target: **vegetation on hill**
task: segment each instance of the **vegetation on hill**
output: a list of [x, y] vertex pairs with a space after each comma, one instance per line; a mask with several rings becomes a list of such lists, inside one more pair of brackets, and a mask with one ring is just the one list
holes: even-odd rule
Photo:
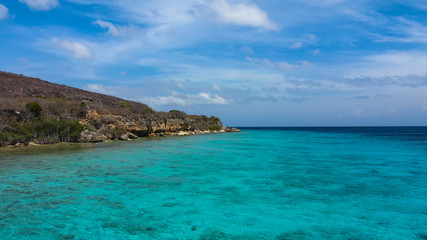
[[[100, 141], [106, 139], [127, 139], [131, 137], [136, 137], [160, 135], [169, 135], [183, 131], [194, 133], [205, 131], [231, 131], [235, 129], [224, 128], [219, 118], [186, 114], [182, 111], [172, 110], [168, 112], [157, 112], [144, 104], [61, 85], [51, 83], [38, 79], [0, 71], [0, 146], [12, 145], [21, 143], [26, 144], [30, 142], [41, 143], [73, 142], [82, 141]], [[81, 137], [84, 130], [85, 138]]]

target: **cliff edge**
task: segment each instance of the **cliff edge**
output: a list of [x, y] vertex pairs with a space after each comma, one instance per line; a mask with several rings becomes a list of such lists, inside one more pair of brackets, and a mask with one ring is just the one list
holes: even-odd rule
[[219, 118], [213, 116], [209, 117], [202, 115], [189, 115], [181, 111], [173, 110], [166, 112], [158, 112], [153, 110], [148, 106], [141, 103], [52, 83], [35, 78], [0, 71], [0, 146], [18, 146], [30, 144], [39, 144], [65, 142], [98, 142], [115, 139], [124, 140], [150, 136], [185, 135], [219, 132], [234, 132], [239, 130], [234, 128], [224, 127]]

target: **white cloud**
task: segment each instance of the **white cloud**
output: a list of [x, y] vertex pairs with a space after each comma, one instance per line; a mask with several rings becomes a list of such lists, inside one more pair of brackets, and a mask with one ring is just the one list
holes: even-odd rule
[[113, 23], [108, 22], [100, 20], [95, 20], [97, 21], [92, 22], [93, 24], [98, 25], [103, 28], [106, 28], [108, 30], [108, 34], [112, 35], [113, 36], [119, 36], [120, 34], [120, 33], [117, 27], [115, 27]]
[[221, 90], [221, 87], [216, 84], [215, 83], [212, 87], [213, 90], [218, 90], [216, 91]]
[[320, 50], [318, 49], [316, 49], [312, 51], [312, 54], [315, 56], [319, 54], [320, 54]]
[[179, 105], [184, 106], [187, 104], [186, 103], [185, 99], [173, 96], [163, 96], [159, 97], [142, 97], [137, 99], [137, 101], [139, 101], [150, 106], [155, 106], [174, 105]]
[[83, 88], [89, 91], [91, 91], [99, 93], [107, 94], [112, 95], [116, 93], [113, 89], [113, 87], [105, 86], [97, 84], [88, 84]]
[[196, 97], [195, 95], [193, 98], [194, 101], [200, 103], [198, 104], [216, 105], [226, 105], [228, 102], [228, 100], [224, 99], [225, 98], [219, 96], [216, 94], [214, 94], [202, 92], [203, 93], [199, 93]]
[[99, 20], [97, 20], [93, 22], [92, 23], [101, 27], [105, 29], [107, 29], [107, 33], [110, 35], [115, 36], [121, 36], [128, 35], [132, 32], [133, 28], [134, 27], [129, 27], [119, 26], [114, 24], [110, 22]]
[[315, 0], [303, 0], [303, 2], [305, 2], [310, 5], [320, 7], [328, 7], [340, 4], [344, 2], [346, 2], [346, 0], [321, 0], [323, 1]]
[[306, 34], [305, 37], [310, 41], [316, 41], [317, 39], [316, 35], [312, 34]]
[[267, 13], [260, 9], [257, 5], [253, 4], [241, 4], [243, 3], [233, 5], [228, 3], [226, 0], [215, 0], [211, 6], [213, 10], [217, 13], [219, 20], [223, 22], [237, 25], [255, 27], [278, 31], [279, 27], [277, 23], [274, 22], [269, 19]]
[[0, 4], [0, 20], [3, 19], [7, 18], [8, 16], [8, 8], [6, 7], [2, 4]]
[[353, 64], [348, 65], [349, 71], [348, 77], [391, 77], [414, 76], [427, 76], [427, 52], [391, 52], [387, 53], [368, 56], [362, 59], [360, 63]]
[[316, 35], [312, 34], [305, 34], [304, 37], [298, 40], [293, 44], [290, 46], [288, 47], [291, 49], [298, 49], [302, 47], [304, 45], [310, 45], [314, 44], [317, 40], [317, 39]]
[[353, 9], [352, 9], [347, 8], [342, 10], [342, 13], [352, 18], [357, 21], [369, 23], [374, 24], [380, 22], [380, 18], [378, 16], [376, 17], [370, 16], [362, 13]]
[[251, 58], [247, 57], [246, 60], [250, 62], [267, 66], [273, 69], [283, 71], [301, 68], [304, 67], [308, 67], [313, 65], [312, 63], [305, 61], [299, 61], [295, 63], [297, 64], [292, 64], [285, 61], [275, 62], [273, 62], [266, 58], [261, 59], [259, 58]]
[[393, 26], [392, 29], [393, 30], [401, 36], [395, 37], [397, 36], [380, 36], [380, 41], [398, 42], [411, 43], [427, 43], [427, 27], [422, 25], [419, 23], [415, 21], [408, 20], [404, 18], [398, 18], [398, 22], [396, 25], [398, 26]]
[[240, 52], [247, 54], [252, 54], [254, 53], [252, 49], [253, 48], [249, 48], [251, 47], [244, 45], [246, 46], [243, 46], [240, 50]]
[[78, 42], [71, 42], [64, 40], [59, 40], [56, 38], [52, 38], [52, 43], [60, 47], [71, 51], [74, 53], [74, 57], [77, 58], [91, 58], [93, 57], [93, 53], [83, 44]]
[[143, 97], [136, 99], [150, 106], [178, 105], [184, 106], [189, 105], [225, 105], [229, 104], [229, 100], [226, 99], [216, 94], [209, 93], [205, 92], [202, 92], [198, 94], [193, 94], [178, 96], [170, 96], [148, 97]]
[[302, 47], [303, 45], [303, 43], [301, 42], [297, 42], [295, 43], [289, 47], [291, 48], [289, 49], [297, 49]]
[[59, 6], [59, 2], [56, 0], [19, 0], [19, 2], [27, 4], [29, 7], [30, 8], [34, 10], [39, 10], [46, 11], [56, 7]]

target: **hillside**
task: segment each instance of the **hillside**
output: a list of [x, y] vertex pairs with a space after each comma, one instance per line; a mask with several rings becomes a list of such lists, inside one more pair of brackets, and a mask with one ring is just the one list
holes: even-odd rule
[[219, 119], [213, 116], [212, 117], [193, 115], [188, 115], [184, 112], [173, 110], [169, 112], [154, 112], [148, 105], [115, 97], [48, 82], [35, 78], [0, 71], [0, 146], [30, 144], [37, 143], [76, 142], [95, 142], [116, 139], [126, 140], [130, 138], [153, 136], [194, 134], [212, 132], [238, 131], [236, 129], [224, 127]]

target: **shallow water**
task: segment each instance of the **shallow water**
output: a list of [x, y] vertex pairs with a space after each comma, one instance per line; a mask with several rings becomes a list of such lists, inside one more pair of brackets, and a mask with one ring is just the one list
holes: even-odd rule
[[252, 239], [275, 239], [280, 240], [303, 239], [427, 239], [427, 128], [379, 129], [335, 129], [308, 129], [244, 129], [238, 133], [142, 139], [133, 141], [96, 144], [89, 147], [66, 147], [0, 154], [0, 239]]

